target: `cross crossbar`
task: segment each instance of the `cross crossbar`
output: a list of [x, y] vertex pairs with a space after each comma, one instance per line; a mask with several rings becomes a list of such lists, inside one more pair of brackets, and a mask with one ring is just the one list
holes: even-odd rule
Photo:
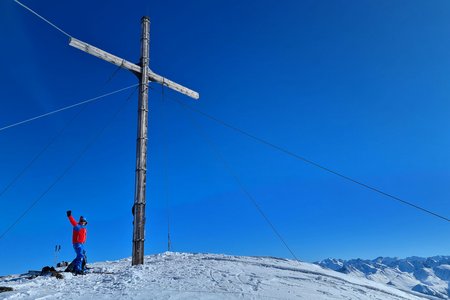
[[[141, 74], [142, 70], [141, 66], [135, 64], [98, 48], [87, 43], [71, 37], [69, 43], [69, 45], [103, 60], [107, 61], [120, 67], [127, 69], [136, 74]], [[194, 99], [199, 99], [199, 93], [192, 90], [170, 80], [166, 78], [155, 73], [149, 69], [148, 74], [148, 80], [150, 81], [157, 82], [166, 86], [169, 88], [186, 95]]]

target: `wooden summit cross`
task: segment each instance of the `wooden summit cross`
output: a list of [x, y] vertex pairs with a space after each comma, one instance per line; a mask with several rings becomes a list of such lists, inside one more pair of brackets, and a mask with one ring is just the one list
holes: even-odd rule
[[133, 214], [134, 218], [133, 225], [133, 238], [132, 265], [144, 264], [145, 217], [146, 191], [146, 171], [147, 149], [148, 119], [148, 85], [149, 81], [160, 83], [176, 91], [195, 99], [200, 98], [198, 93], [183, 86], [167, 79], [153, 72], [149, 68], [149, 42], [150, 36], [149, 32], [150, 26], [150, 21], [148, 17], [144, 16], [141, 20], [141, 56], [139, 65], [135, 64], [74, 38], [70, 38], [69, 45], [118, 66], [129, 70], [139, 77], [140, 81], [139, 89], [138, 116], [138, 129], [136, 157], [136, 174], [135, 193], [133, 209]]

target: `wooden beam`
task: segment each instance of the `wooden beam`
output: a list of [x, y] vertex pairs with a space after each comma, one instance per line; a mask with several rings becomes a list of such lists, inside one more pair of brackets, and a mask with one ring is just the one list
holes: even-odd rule
[[155, 73], [153, 73], [150, 69], [148, 77], [150, 81], [152, 81], [157, 82], [166, 86], [176, 91], [186, 95], [194, 99], [199, 99], [199, 93], [196, 92], [192, 90], [174, 82], [166, 78]]
[[[96, 57], [109, 62], [122, 68], [127, 69], [136, 74], [140, 74], [142, 72], [142, 68], [140, 66], [121, 58], [75, 38], [70, 38], [69, 45], [80, 50], [90, 54]], [[149, 69], [148, 78], [150, 81], [157, 82], [166, 86], [169, 88], [186, 95], [194, 99], [199, 99], [199, 94], [196, 92], [155, 73]]]
[[70, 38], [69, 45], [87, 53], [116, 65], [129, 70], [135, 73], [141, 74], [141, 67], [135, 64], [109, 53], [89, 44], [74, 38]]

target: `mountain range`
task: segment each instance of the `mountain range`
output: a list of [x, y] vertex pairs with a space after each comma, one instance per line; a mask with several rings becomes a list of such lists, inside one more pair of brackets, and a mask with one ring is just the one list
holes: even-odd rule
[[450, 256], [435, 256], [430, 258], [416, 257], [409, 257], [404, 259], [385, 257], [379, 257], [372, 260], [360, 259], [356, 259], [346, 260], [329, 258], [315, 263], [325, 268], [360, 278], [365, 278], [380, 283], [389, 285], [405, 291], [412, 291], [439, 298], [448, 299], [450, 294], [449, 288], [450, 276]]

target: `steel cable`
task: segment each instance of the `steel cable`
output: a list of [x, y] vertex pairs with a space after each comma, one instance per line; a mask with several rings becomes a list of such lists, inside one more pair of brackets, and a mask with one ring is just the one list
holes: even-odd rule
[[135, 89], [126, 99], [122, 105], [117, 109], [113, 115], [108, 121], [97, 133], [91, 140], [69, 164], [64, 170], [49, 186], [40, 196], [36, 198], [26, 210], [0, 235], [0, 240], [15, 226], [33, 209], [33, 207], [49, 193], [57, 183], [61, 181], [75, 165], [84, 155], [89, 149], [99, 138], [104, 131], [124, 108], [131, 96], [135, 93], [137, 89]]
[[[52, 138], [50, 140], [33, 158], [9, 183], [5, 185], [5, 186], [0, 192], [0, 199], [25, 173], [28, 169], [32, 167], [33, 165], [48, 149], [65, 131], [81, 114], [87, 106], [83, 106], [70, 120], [66, 122], [62, 129]], [[117, 73], [117, 68], [108, 78], [108, 80], [104, 83], [103, 88], [108, 84]]]
[[394, 200], [428, 214], [443, 220], [450, 222], [450, 219], [442, 215], [405, 200], [367, 184], [324, 166], [284, 148], [266, 140], [258, 137], [215, 117], [173, 98], [167, 97], [169, 99], [181, 105], [186, 108], [220, 124], [246, 136], [254, 140], [266, 145], [290, 156], [307, 163], [318, 168], [342, 178], [353, 183]]
[[[194, 119], [189, 117], [189, 119], [198, 132], [210, 146], [216, 154], [217, 158], [222, 161], [223, 164], [228, 173], [230, 174], [237, 183], [241, 190], [247, 197], [272, 230], [284, 246], [296, 261], [300, 261], [275, 226], [253, 196], [248, 190], [245, 186], [240, 178], [225, 158], [222, 153], [214, 142]], [[186, 106], [182, 105], [183, 108], [186, 109]], [[179, 103], [178, 101], [175, 102]]]
[[73, 37], [67, 33], [57, 26], [42, 16], [33, 10], [17, 0], [14, 0], [14, 2], [15, 2], [27, 10], [35, 15], [39, 18], [53, 27], [63, 34], [70, 38]]
[[88, 99], [78, 103], [61, 108], [44, 114], [40, 115], [21, 121], [8, 125], [5, 126], [0, 128], [0, 132], [13, 127], [39, 119], [56, 113], [76, 107], [85, 104], [92, 102], [111, 95], [130, 89], [139, 85], [140, 84], [135, 84], [112, 92], [111, 92], [89, 99]]

